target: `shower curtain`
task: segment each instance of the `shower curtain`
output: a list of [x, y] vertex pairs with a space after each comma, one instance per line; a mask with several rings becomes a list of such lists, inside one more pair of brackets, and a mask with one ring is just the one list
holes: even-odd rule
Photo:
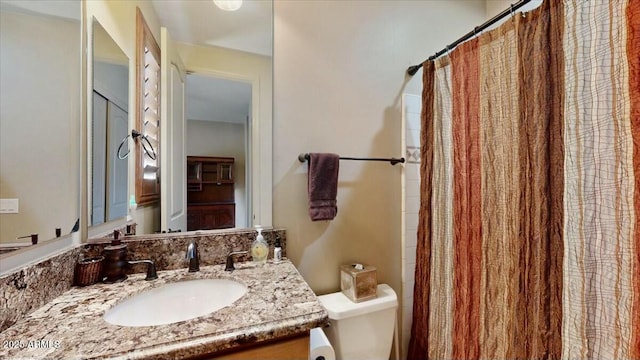
[[640, 0], [553, 0], [524, 16], [516, 15], [497, 28], [463, 44], [446, 56], [423, 63], [423, 96], [421, 162], [421, 193], [413, 319], [408, 359], [640, 359], [640, 121]]

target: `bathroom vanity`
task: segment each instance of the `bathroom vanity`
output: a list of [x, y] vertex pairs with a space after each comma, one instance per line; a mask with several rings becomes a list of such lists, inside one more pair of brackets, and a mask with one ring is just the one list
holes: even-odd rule
[[[86, 287], [74, 287], [30, 314], [0, 334], [0, 358], [127, 358], [131, 359], [160, 358], [180, 359], [185, 358], [277, 358], [306, 359], [308, 355], [308, 338], [310, 329], [328, 324], [328, 315], [308, 285], [290, 261], [285, 260], [277, 264], [270, 262], [261, 267], [249, 262], [237, 263], [234, 272], [224, 271], [224, 265], [202, 266], [199, 272], [189, 273], [185, 268], [158, 272], [158, 280], [144, 281], [144, 274], [131, 274], [126, 281], [112, 284], [97, 284]], [[102, 318], [107, 311], [125, 299], [168, 283], [196, 279], [228, 279], [245, 285], [248, 292], [232, 304], [209, 314], [189, 320], [164, 325], [135, 327], [112, 325]]]

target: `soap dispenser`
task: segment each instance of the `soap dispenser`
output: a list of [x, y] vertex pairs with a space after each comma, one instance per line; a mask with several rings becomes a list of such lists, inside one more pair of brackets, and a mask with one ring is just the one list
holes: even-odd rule
[[265, 265], [269, 251], [269, 247], [262, 234], [263, 229], [259, 226], [255, 226], [257, 227], [258, 234], [255, 240], [252, 244], [251, 249], [251, 253], [254, 263], [261, 265]]
[[104, 247], [103, 252], [104, 260], [104, 277], [103, 282], [108, 283], [120, 282], [127, 279], [127, 275], [124, 273], [127, 265], [127, 245], [122, 243], [119, 238], [120, 233], [118, 230], [114, 230], [113, 239], [110, 245]]

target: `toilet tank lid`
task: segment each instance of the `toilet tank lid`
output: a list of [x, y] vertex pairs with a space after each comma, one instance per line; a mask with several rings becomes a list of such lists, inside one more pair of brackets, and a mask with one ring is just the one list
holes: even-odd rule
[[379, 284], [377, 288], [377, 298], [357, 303], [352, 301], [340, 292], [319, 296], [317, 297], [329, 314], [329, 318], [335, 320], [339, 320], [370, 313], [391, 308], [396, 308], [398, 304], [397, 297], [393, 289], [389, 286], [385, 284]]

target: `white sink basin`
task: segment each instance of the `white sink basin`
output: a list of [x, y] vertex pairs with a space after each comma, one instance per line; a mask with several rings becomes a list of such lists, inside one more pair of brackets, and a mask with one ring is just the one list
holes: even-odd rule
[[208, 314], [230, 305], [242, 297], [247, 291], [247, 287], [239, 282], [223, 279], [199, 279], [169, 283], [156, 288], [145, 291], [119, 303], [105, 313], [104, 318], [108, 323], [124, 326], [149, 326], [169, 324], [187, 320]]

